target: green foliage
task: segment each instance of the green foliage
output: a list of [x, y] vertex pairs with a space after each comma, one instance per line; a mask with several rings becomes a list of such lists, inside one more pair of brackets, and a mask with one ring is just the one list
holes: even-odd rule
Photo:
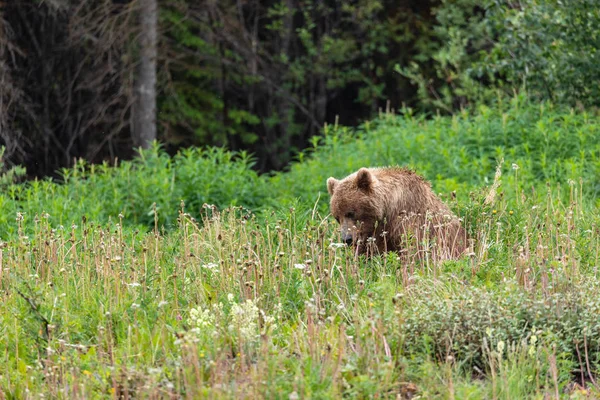
[[496, 292], [486, 289], [463, 287], [445, 287], [439, 283], [430, 283], [429, 287], [419, 285], [419, 301], [407, 303], [406, 336], [406, 348], [420, 355], [424, 350], [443, 361], [449, 353], [468, 365], [484, 370], [486, 362], [486, 350], [493, 349], [514, 344], [529, 344], [533, 340], [535, 344], [552, 345], [557, 355], [576, 365], [578, 358], [577, 352], [583, 349], [585, 336], [588, 355], [593, 360], [600, 359], [600, 350], [597, 325], [597, 313], [600, 309], [600, 303], [597, 298], [598, 282], [594, 281], [579, 286], [574, 290], [543, 297], [534, 297], [507, 282]]
[[20, 178], [24, 177], [26, 173], [26, 169], [21, 166], [14, 166], [8, 169], [5, 165], [3, 157], [6, 150], [4, 146], [0, 146], [0, 188], [2, 188], [13, 183], [17, 182]]
[[[509, 187], [517, 186], [529, 196], [533, 187], [539, 196], [545, 196], [545, 182], [557, 182], [564, 185], [564, 195], [568, 195], [568, 184], [582, 178], [585, 195], [596, 200], [600, 194], [600, 167], [599, 126], [593, 116], [585, 112], [574, 112], [547, 104], [538, 105], [530, 103], [522, 97], [515, 97], [509, 102], [501, 103], [498, 108], [479, 107], [472, 112], [466, 111], [452, 117], [437, 117], [429, 120], [412, 114], [410, 109], [403, 110], [404, 116], [386, 115], [374, 122], [366, 123], [355, 131], [342, 127], [326, 127], [320, 146], [309, 152], [311, 156], [292, 166], [289, 173], [275, 174], [270, 183], [282, 197], [282, 203], [297, 198], [311, 205], [318, 200], [317, 192], [321, 195], [320, 209], [325, 211], [328, 197], [325, 182], [330, 175], [339, 178], [366, 166], [408, 165], [431, 181], [436, 192], [447, 194], [456, 190], [459, 199], [463, 199], [472, 191], [491, 184], [497, 164], [503, 158], [505, 162], [503, 168], [505, 184]], [[508, 196], [516, 201], [514, 192]]]
[[[168, 60], [167, 68], [163, 69], [162, 84], [165, 93], [159, 99], [159, 124], [164, 127], [163, 133], [167, 142], [176, 145], [191, 143], [205, 145], [228, 145], [232, 135], [237, 135], [245, 146], [255, 143], [257, 135], [246, 128], [257, 124], [259, 120], [252, 112], [225, 104], [223, 93], [215, 90], [215, 83], [227, 79], [221, 64], [207, 61], [219, 58], [219, 48], [204, 38], [210, 30], [209, 26], [198, 23], [195, 19], [187, 17], [189, 5], [179, 2], [176, 6], [165, 6], [161, 11], [161, 23], [169, 26], [165, 39], [169, 44], [169, 52], [173, 57]], [[248, 77], [241, 77], [233, 71], [227, 71], [233, 78], [248, 81]]]
[[240, 205], [256, 211], [284, 210], [288, 207], [312, 207], [316, 204], [319, 211], [328, 212], [328, 198], [325, 182], [330, 175], [340, 178], [364, 166], [408, 165], [431, 181], [435, 190], [446, 196], [455, 190], [460, 208], [469, 195], [492, 183], [497, 163], [503, 158], [503, 191], [512, 208], [521, 196], [544, 198], [546, 191], [545, 182], [561, 183], [563, 199], [567, 199], [573, 188], [581, 185], [585, 196], [596, 201], [600, 193], [600, 162], [599, 127], [594, 118], [586, 112], [573, 112], [548, 104], [536, 105], [518, 97], [494, 109], [483, 106], [471, 112], [465, 111], [453, 117], [439, 117], [429, 120], [414, 116], [408, 108], [402, 116], [386, 115], [355, 130], [340, 126], [326, 127], [321, 140], [314, 140], [313, 148], [303, 153], [288, 172], [259, 177], [251, 168], [254, 160], [245, 153], [232, 153], [221, 149], [185, 150], [172, 158], [158, 147], [143, 153], [138, 159], [121, 163], [118, 167], [88, 165], [80, 161], [75, 168], [63, 170], [64, 185], [47, 180], [7, 186], [0, 198], [4, 211], [0, 216], [3, 236], [19, 211], [28, 219], [48, 212], [55, 222], [66, 226], [80, 221], [84, 215], [99, 222], [123, 215], [123, 223], [143, 226], [147, 229], [154, 226], [154, 202], [160, 226], [173, 227], [182, 200], [186, 211], [198, 217], [204, 203], [213, 204], [221, 209], [231, 205]]
[[451, 112], [465, 106], [483, 103], [494, 104], [498, 96], [511, 95], [516, 91], [523, 91], [532, 98], [570, 106], [598, 107], [600, 95], [599, 77], [597, 68], [600, 46], [600, 38], [596, 28], [600, 22], [600, 14], [595, 0], [588, 0], [566, 3], [560, 0], [528, 0], [516, 2], [505, 0], [488, 0], [484, 1], [464, 0], [444, 0], [434, 10], [433, 36], [408, 65], [397, 65], [396, 70], [418, 87], [418, 104], [421, 109]]
[[492, 101], [501, 82], [494, 81], [494, 74], [481, 68], [476, 68], [476, 64], [485, 56], [495, 32], [491, 23], [488, 9], [490, 1], [464, 0], [442, 0], [440, 5], [433, 8], [432, 13], [435, 18], [431, 28], [433, 32], [430, 39], [420, 48], [420, 52], [406, 65], [396, 65], [394, 70], [407, 78], [418, 88], [416, 99], [411, 102], [417, 109], [450, 113], [468, 106]]
[[407, 7], [390, 0], [366, 0], [355, 2], [297, 2], [274, 0], [259, 3], [237, 2], [231, 0], [209, 3], [202, 7], [178, 0], [168, 2], [161, 12], [165, 26], [168, 57], [165, 61], [164, 92], [160, 100], [159, 115], [166, 141], [173, 144], [222, 145], [234, 150], [245, 149], [255, 154], [259, 161], [257, 166], [261, 171], [282, 170], [296, 154], [304, 148], [325, 122], [338, 117], [347, 124], [354, 124], [368, 118], [389, 100], [399, 105], [399, 98], [413, 97], [414, 89], [407, 80], [393, 72], [394, 64], [406, 65], [412, 54], [430, 38], [430, 3]]
[[251, 168], [253, 161], [246, 153], [232, 153], [219, 148], [186, 150], [171, 158], [156, 144], [152, 149], [142, 152], [139, 158], [123, 162], [118, 167], [112, 167], [105, 163], [99, 166], [88, 165], [81, 159], [74, 168], [62, 170], [63, 183], [57, 183], [48, 179], [9, 186], [0, 196], [0, 204], [4, 205], [0, 220], [2, 237], [17, 233], [8, 221], [13, 221], [17, 213], [27, 220], [32, 220], [48, 213], [53, 223], [67, 226], [81, 223], [83, 217], [101, 223], [117, 219], [127, 225], [136, 226], [144, 230], [156, 225], [170, 228], [176, 223], [182, 200], [186, 210], [199, 215], [205, 202], [221, 208], [236, 204], [256, 209], [263, 204], [266, 193], [263, 180]]
[[497, 42], [489, 55], [483, 61], [493, 73], [501, 75], [514, 86], [521, 86], [534, 97], [571, 105], [600, 106], [600, 75], [597, 66], [600, 61], [600, 35], [597, 28], [600, 23], [600, 13], [597, 2], [593, 0], [585, 0], [566, 3], [560, 0], [527, 0], [514, 7], [513, 2], [499, 1], [490, 8], [490, 20], [499, 33]]

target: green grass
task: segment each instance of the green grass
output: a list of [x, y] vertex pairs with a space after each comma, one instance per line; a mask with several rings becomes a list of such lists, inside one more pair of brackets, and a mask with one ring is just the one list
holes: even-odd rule
[[[0, 384], [6, 397], [35, 397], [39, 393], [58, 398], [128, 396], [143, 397], [201, 397], [288, 398], [296, 394], [301, 398], [375, 397], [390, 398], [415, 394], [428, 398], [539, 398], [571, 395], [583, 377], [585, 388], [600, 396], [590, 381], [587, 370], [595, 374], [600, 358], [598, 250], [600, 238], [596, 228], [600, 220], [588, 201], [575, 201], [564, 205], [552, 190], [546, 202], [538, 203], [527, 199], [510, 213], [503, 199], [489, 206], [499, 211], [478, 214], [474, 254], [460, 260], [438, 264], [401, 263], [394, 253], [366, 260], [354, 258], [351, 251], [331, 244], [337, 242], [337, 226], [327, 217], [300, 208], [283, 215], [255, 215], [238, 208], [221, 211], [207, 206], [200, 224], [181, 211], [177, 227], [164, 236], [160, 231], [140, 233], [124, 230], [118, 222], [100, 226], [91, 222], [67, 228], [54, 228], [44, 216], [33, 226], [33, 234], [2, 244], [0, 327], [6, 340], [0, 343]], [[25, 230], [24, 221], [15, 221], [16, 230]], [[484, 200], [475, 197], [472, 208]]]
[[[156, 149], [117, 168], [80, 166], [65, 172], [65, 184], [46, 181], [4, 187], [0, 231], [0, 343], [0, 392], [6, 398], [168, 398], [438, 398], [442, 399], [593, 398], [600, 396], [597, 384], [600, 363], [599, 288], [598, 142], [596, 122], [590, 116], [517, 102], [503, 110], [481, 109], [478, 113], [428, 121], [411, 116], [387, 116], [358, 132], [359, 140], [341, 127], [329, 129], [318, 148], [286, 173], [259, 177], [249, 169], [250, 159], [217, 150], [194, 150], [171, 159]], [[433, 181], [434, 187], [462, 217], [475, 243], [471, 253], [459, 260], [442, 263], [402, 261], [394, 254], [356, 259], [349, 249], [338, 246], [337, 224], [327, 214], [326, 177], [340, 177], [363, 165], [410, 164]], [[496, 158], [505, 159], [495, 180]]]

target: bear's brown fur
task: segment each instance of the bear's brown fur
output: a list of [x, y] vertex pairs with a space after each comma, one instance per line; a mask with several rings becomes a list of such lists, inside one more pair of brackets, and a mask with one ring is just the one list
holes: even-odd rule
[[416, 255], [420, 258], [430, 256], [437, 260], [459, 257], [466, 250], [467, 236], [459, 220], [441, 200], [434, 194], [429, 183], [420, 176], [406, 168], [363, 168], [341, 180], [330, 177], [327, 181], [328, 192], [331, 196], [331, 213], [341, 225], [343, 242], [354, 245], [358, 253], [366, 253], [396, 251], [408, 256]]

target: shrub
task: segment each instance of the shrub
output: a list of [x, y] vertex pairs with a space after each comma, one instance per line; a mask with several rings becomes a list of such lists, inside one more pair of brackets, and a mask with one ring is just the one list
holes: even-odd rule
[[[325, 183], [328, 176], [342, 177], [364, 166], [406, 165], [414, 168], [431, 181], [435, 190], [447, 194], [454, 190], [463, 201], [470, 191], [491, 184], [498, 160], [505, 159], [503, 170], [506, 187], [527, 190], [529, 196], [533, 187], [543, 196], [546, 182], [555, 182], [566, 186], [571, 181], [578, 183], [582, 177], [585, 195], [595, 199], [600, 193], [600, 157], [599, 126], [589, 113], [575, 112], [547, 104], [533, 104], [520, 96], [496, 108], [480, 107], [472, 111], [465, 111], [453, 117], [438, 117], [428, 120], [421, 116], [415, 116], [407, 109], [402, 116], [386, 115], [353, 131], [343, 127], [326, 128], [320, 142], [287, 172], [275, 175], [270, 181], [275, 193], [281, 193], [281, 203], [286, 204], [297, 198], [313, 206], [319, 195], [321, 209], [326, 210], [328, 196]], [[509, 190], [505, 195], [515, 197], [515, 190]]]
[[516, 91], [522, 91], [534, 99], [572, 106], [598, 107], [600, 96], [600, 78], [598, 69], [600, 42], [596, 28], [600, 22], [600, 12], [594, 0], [586, 0], [566, 3], [559, 0], [525, 0], [517, 2], [506, 0], [443, 0], [433, 10], [435, 39], [422, 47], [421, 54], [413, 59], [408, 66], [396, 66], [396, 70], [418, 87], [418, 106], [423, 109], [433, 111], [453, 112], [458, 109], [483, 103], [495, 104], [499, 96], [511, 95]]
[[20, 185], [10, 185], [0, 197], [3, 212], [0, 216], [0, 236], [15, 233], [14, 224], [8, 224], [19, 212], [25, 219], [49, 213], [53, 225], [67, 225], [80, 223], [84, 217], [99, 223], [118, 218], [124, 224], [144, 229], [155, 224], [155, 213], [158, 226], [171, 227], [176, 221], [183, 200], [185, 209], [198, 216], [203, 204], [208, 203], [224, 208], [232, 204], [255, 208], [261, 206], [265, 195], [264, 180], [251, 168], [253, 160], [244, 153], [232, 153], [219, 148], [185, 150], [172, 158], [156, 145], [132, 161], [126, 161], [115, 167], [104, 164], [98, 166], [79, 161], [74, 168], [62, 170], [62, 183], [48, 179], [31, 181]]
[[449, 353], [467, 365], [473, 365], [485, 371], [486, 359], [486, 350], [497, 348], [500, 341], [507, 346], [512, 343], [530, 343], [533, 336], [539, 344], [554, 350], [557, 354], [574, 365], [585, 368], [579, 361], [585, 362], [586, 352], [589, 361], [597, 367], [600, 359], [600, 327], [597, 316], [600, 311], [600, 301], [597, 295], [600, 285], [597, 280], [589, 280], [565, 292], [555, 293], [545, 297], [524, 291], [509, 282], [497, 290], [470, 287], [452, 288], [440, 288], [440, 284], [420, 285], [412, 293], [406, 307], [404, 321], [406, 349], [411, 353], [420, 354], [428, 353], [443, 362]]

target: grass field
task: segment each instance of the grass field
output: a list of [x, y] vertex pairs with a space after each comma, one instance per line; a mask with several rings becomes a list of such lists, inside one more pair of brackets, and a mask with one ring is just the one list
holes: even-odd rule
[[[70, 184], [85, 191], [105, 178], [70, 181], [63, 185], [38, 183], [6, 190], [21, 195], [3, 198], [14, 214], [5, 216], [0, 256], [0, 398], [389, 398], [498, 399], [599, 398], [598, 371], [600, 360], [600, 279], [598, 275], [600, 234], [595, 182], [586, 171], [580, 181], [554, 165], [542, 170], [554, 179], [539, 180], [524, 156], [505, 150], [506, 161], [494, 179], [494, 169], [470, 183], [455, 177], [431, 176], [436, 167], [415, 159], [412, 164], [434, 182], [434, 187], [461, 217], [474, 242], [473, 251], [459, 260], [437, 264], [410, 258], [403, 262], [393, 253], [364, 260], [340, 244], [335, 221], [326, 214], [326, 198], [309, 189], [316, 169], [322, 169], [333, 152], [347, 151], [348, 158], [362, 152], [354, 147], [368, 146], [368, 137], [344, 145], [327, 143], [290, 172], [269, 179], [248, 175], [255, 190], [277, 191], [289, 187], [278, 208], [270, 203], [254, 213], [240, 206], [226, 208], [187, 202], [140, 211], [141, 220], [118, 214], [66, 217], [36, 210], [58, 206], [50, 201], [25, 209], [51, 187], [76, 200], [77, 193], [67, 191]], [[584, 152], [563, 156], [573, 173], [594, 165], [596, 128], [592, 120], [567, 113], [572, 122], [557, 131], [581, 136]], [[387, 141], [410, 120], [381, 125], [375, 146]], [[426, 132], [462, 123], [448, 119], [430, 123], [415, 121]], [[480, 162], [465, 156], [464, 168], [483, 168]], [[106, 172], [134, 179], [136, 169]], [[341, 163], [319, 174], [341, 176]], [[136, 209], [124, 194], [108, 193], [124, 198], [123, 209]], [[232, 177], [242, 172], [223, 161]], [[267, 196], [256, 191], [254, 201], [259, 204]], [[161, 177], [159, 167], [147, 176]], [[485, 124], [474, 117], [473, 127]], [[128, 185], [117, 180], [118, 191]], [[432, 133], [419, 140], [434, 140]], [[491, 116], [489, 127], [499, 121]]]

